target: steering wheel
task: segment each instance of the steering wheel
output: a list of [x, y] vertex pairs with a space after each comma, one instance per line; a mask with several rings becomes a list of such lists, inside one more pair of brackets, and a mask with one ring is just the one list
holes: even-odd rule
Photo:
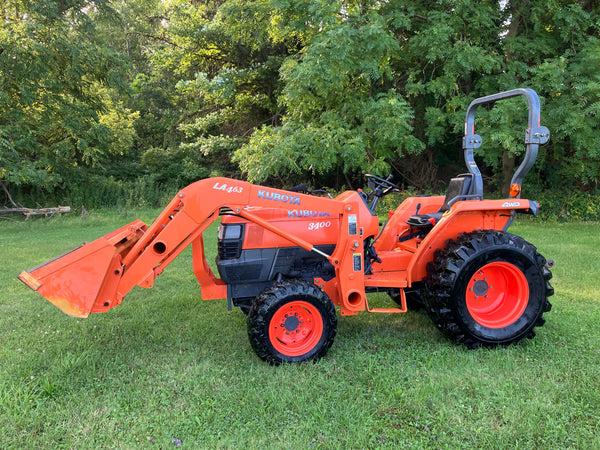
[[395, 184], [391, 182], [392, 177], [391, 173], [386, 180], [382, 178], [371, 174], [364, 174], [365, 177], [375, 196], [381, 197], [390, 193], [393, 192], [401, 191], [401, 188]]

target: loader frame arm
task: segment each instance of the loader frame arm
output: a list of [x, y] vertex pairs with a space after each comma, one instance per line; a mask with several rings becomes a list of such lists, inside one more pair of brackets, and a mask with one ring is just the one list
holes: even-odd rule
[[[89, 313], [103, 312], [121, 303], [125, 295], [135, 286], [151, 288], [156, 278], [191, 243], [194, 254], [194, 273], [200, 284], [202, 299], [227, 298], [227, 285], [215, 276], [206, 259], [202, 233], [225, 211], [231, 212], [259, 225], [269, 231], [308, 251], [314, 252], [325, 258], [334, 266], [338, 282], [335, 291], [329, 293], [335, 303], [354, 310], [364, 310], [366, 302], [363, 267], [364, 238], [377, 232], [377, 218], [368, 212], [368, 208], [358, 193], [349, 191], [334, 200], [265, 187], [227, 178], [210, 178], [196, 182], [179, 191], [149, 228], [139, 220], [120, 229], [120, 234], [109, 241], [106, 236], [74, 250], [68, 262], [61, 258], [45, 263], [40, 267], [20, 274], [19, 278], [32, 289], [37, 291], [69, 315], [86, 318]], [[335, 250], [331, 255], [325, 254], [309, 242], [265, 220], [253, 213], [249, 207], [281, 208], [292, 213], [296, 211], [323, 211], [340, 217], [340, 225]], [[75, 286], [71, 274], [93, 270], [82, 286]]]
[[315, 251], [335, 265], [335, 257], [320, 252], [311, 244], [264, 220], [247, 210], [247, 206], [282, 207], [289, 210], [298, 209], [326, 210], [332, 213], [342, 213], [343, 205], [331, 200], [283, 191], [250, 184], [245, 182], [224, 178], [211, 178], [196, 182], [181, 190], [131, 250], [123, 262], [124, 275], [120, 285], [119, 294], [124, 295], [137, 284], [143, 287], [151, 287], [153, 281], [189, 244], [193, 244], [193, 249], [201, 255], [194, 271], [202, 287], [202, 299], [225, 298], [227, 286], [214, 276], [204, 256], [202, 233], [218, 218], [221, 210], [228, 210], [271, 231], [308, 251]]

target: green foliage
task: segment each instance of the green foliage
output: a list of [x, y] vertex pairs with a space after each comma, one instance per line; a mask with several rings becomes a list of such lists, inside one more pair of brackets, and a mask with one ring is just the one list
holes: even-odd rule
[[174, 182], [158, 182], [153, 176], [147, 175], [127, 180], [119, 179], [110, 176], [81, 172], [74, 172], [69, 185], [59, 191], [51, 191], [34, 187], [27, 189], [23, 187], [14, 191], [11, 198], [18, 204], [36, 206], [69, 205], [75, 213], [82, 211], [82, 206], [86, 210], [110, 208], [162, 207], [172, 199], [180, 187]]
[[[280, 102], [287, 110], [280, 127], [264, 127], [252, 136], [249, 143], [237, 152], [235, 160], [252, 181], [263, 181], [270, 175], [282, 176], [288, 173], [329, 174], [341, 168], [344, 173], [372, 172], [382, 174], [390, 172], [389, 162], [407, 153], [418, 153], [423, 145], [411, 135], [413, 114], [405, 99], [394, 90], [389, 88], [391, 79], [391, 58], [399, 49], [398, 42], [386, 27], [385, 20], [371, 3], [364, 5], [351, 2], [321, 2], [318, 6], [308, 10], [312, 13], [311, 22], [319, 25], [319, 33], [306, 33], [303, 40], [304, 46], [298, 54], [287, 58], [281, 68], [281, 77], [285, 84]], [[297, 24], [297, 29], [288, 28], [285, 32], [301, 34], [306, 31], [306, 24]], [[289, 7], [284, 3], [279, 8]]]
[[[596, 131], [598, 125], [600, 109], [600, 74], [592, 68], [600, 63], [600, 40], [595, 36], [591, 36], [579, 45], [577, 52], [570, 50], [561, 58], [546, 61], [533, 71], [540, 84], [543, 82], [549, 88], [545, 108], [547, 112], [547, 120], [554, 125], [552, 129], [554, 133], [553, 157], [560, 163], [565, 177], [578, 180], [586, 185], [597, 186], [600, 182], [600, 137]], [[576, 97], [571, 96], [573, 92], [577, 93]]]
[[[339, 111], [329, 111], [322, 113], [320, 122], [312, 123], [284, 122], [282, 127], [274, 129], [266, 126], [254, 134], [249, 143], [237, 152], [235, 158], [252, 181], [264, 181], [269, 175], [277, 175], [283, 178], [290, 173], [301, 174], [318, 174], [322, 175], [334, 172], [340, 166], [345, 173], [373, 172], [379, 174], [390, 172], [386, 157], [394, 159], [402, 149], [408, 153], [418, 152], [421, 147], [420, 142], [410, 135], [412, 114], [403, 99], [391, 91], [373, 98], [357, 99], [355, 106], [362, 111], [353, 110], [348, 104]], [[353, 119], [354, 126], [349, 125]]]
[[[551, 141], [541, 149], [535, 169], [536, 189], [596, 191], [600, 181], [600, 142], [598, 137], [600, 102], [600, 9], [591, 1], [454, 1], [252, 0], [189, 1], [179, 0], [29, 2], [7, 0], [1, 13], [4, 26], [0, 29], [0, 180], [18, 197], [43, 190], [44, 194], [74, 192], [90, 174], [128, 184], [144, 178], [170, 186], [181, 186], [197, 179], [217, 174], [284, 186], [302, 181], [339, 187], [362, 184], [362, 173], [394, 174], [398, 184], [436, 191], [453, 175], [464, 170], [461, 146], [466, 106], [474, 98], [518, 87], [533, 87], [542, 99], [542, 124], [551, 129]], [[505, 189], [524, 151], [525, 101], [517, 99], [478, 109], [476, 126], [484, 141], [476, 156], [486, 180], [486, 192], [493, 194]]]
[[[176, 138], [162, 143], [154, 142], [151, 149], [144, 152], [142, 166], [159, 179], [169, 178], [185, 184], [210, 175], [239, 176], [239, 171], [231, 162], [233, 153], [258, 124], [277, 120], [276, 106], [277, 72], [285, 46], [270, 42], [267, 31], [270, 19], [268, 3], [230, 1], [219, 4], [210, 3], [195, 5], [182, 1], [169, 2], [168, 21], [165, 27], [170, 45], [160, 45], [152, 58], [154, 69], [146, 80], [151, 80], [154, 91], [158, 80], [168, 73], [173, 82], [165, 91], [171, 98], [174, 108], [179, 110], [178, 116], [171, 116], [168, 133]], [[161, 170], [158, 160], [163, 160], [168, 168]]]
[[220, 136], [202, 139], [202, 147], [183, 145], [179, 147], [166, 149], [150, 148], [142, 155], [141, 166], [152, 180], [158, 183], [164, 183], [182, 187], [203, 178], [221, 176], [233, 176], [235, 169], [231, 167], [228, 160], [223, 160], [219, 165], [218, 160], [231, 153], [237, 147], [235, 139]]
[[2, 139], [0, 147], [1, 179], [12, 185], [36, 185], [51, 190], [68, 181], [73, 171], [81, 167], [95, 167], [111, 150], [110, 146], [119, 138], [112, 133], [121, 133], [131, 117], [120, 115], [118, 122], [109, 120], [111, 104], [118, 111], [120, 102], [114, 97], [110, 105], [102, 95], [104, 86], [125, 90], [122, 78], [123, 58], [105, 48], [95, 37], [95, 27], [88, 10], [99, 16], [113, 14], [104, 2], [83, 1], [70, 3], [44, 2], [25, 3], [9, 1], [4, 11], [3, 26], [0, 32], [0, 71], [2, 82], [0, 93], [0, 135]]
[[174, 183], [157, 183], [150, 175], [127, 181], [104, 176], [91, 176], [87, 178], [87, 183], [82, 183], [64, 193], [63, 198], [78, 211], [83, 205], [86, 209], [114, 207], [121, 208], [150, 207], [154, 208], [163, 206], [169, 202], [177, 192], [178, 188]]
[[596, 221], [600, 220], [600, 192], [582, 192], [578, 190], [556, 191], [558, 190], [547, 190], [532, 197], [541, 204], [540, 212], [540, 216], [543, 220], [564, 222], [567, 221]]
[[130, 106], [140, 112], [140, 117], [134, 124], [137, 136], [135, 147], [141, 153], [152, 147], [167, 147], [178, 144], [180, 137], [175, 125], [179, 117], [176, 101], [168, 90], [170, 83], [159, 75], [153, 77], [140, 72], [132, 81], [132, 88], [133, 92]]

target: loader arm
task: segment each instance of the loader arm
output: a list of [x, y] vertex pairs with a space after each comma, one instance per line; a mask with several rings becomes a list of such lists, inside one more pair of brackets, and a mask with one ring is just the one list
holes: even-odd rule
[[[124, 297], [135, 285], [149, 289], [158, 275], [191, 243], [194, 254], [194, 272], [201, 286], [203, 299], [225, 298], [227, 294], [226, 285], [213, 274], [206, 260], [202, 233], [218, 218], [221, 211], [227, 210], [259, 225], [308, 251], [313, 251], [325, 258], [335, 267], [338, 283], [337, 290], [338, 298], [333, 300], [357, 309], [364, 309], [364, 274], [353, 265], [353, 261], [363, 257], [363, 239], [377, 231], [377, 218], [365, 213], [366, 207], [357, 193], [348, 192], [333, 200], [269, 188], [227, 178], [209, 178], [194, 183], [181, 190], [149, 227], [138, 220], [114, 232], [19, 275], [19, 279], [71, 316], [86, 317], [91, 313], [103, 312], [121, 303]], [[325, 211], [331, 214], [340, 214], [340, 229], [335, 250], [331, 256], [319, 251], [313, 244], [262, 219], [248, 210], [250, 206], [281, 208], [290, 211]]]

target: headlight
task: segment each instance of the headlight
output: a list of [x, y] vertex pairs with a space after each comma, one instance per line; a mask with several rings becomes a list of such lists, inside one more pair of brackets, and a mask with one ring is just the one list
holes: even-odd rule
[[219, 227], [218, 236], [219, 240], [231, 240], [240, 239], [242, 236], [243, 225], [239, 224], [231, 224], [225, 225], [221, 224]]

